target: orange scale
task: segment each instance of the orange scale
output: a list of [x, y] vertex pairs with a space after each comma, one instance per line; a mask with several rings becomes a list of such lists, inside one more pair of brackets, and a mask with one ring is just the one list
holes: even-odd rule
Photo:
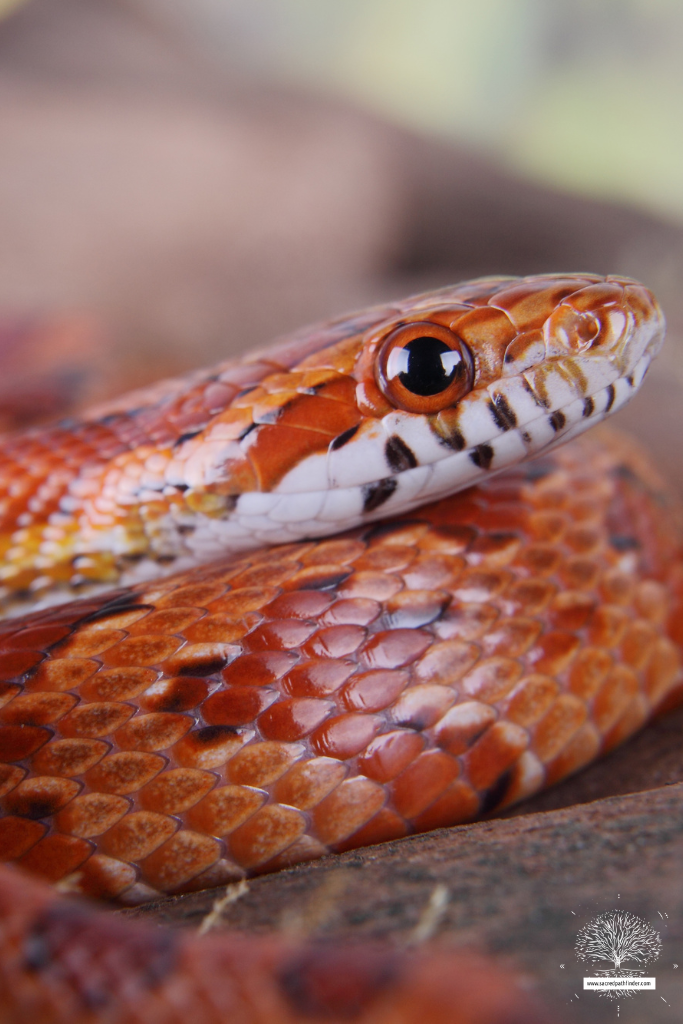
[[343, 658], [354, 653], [366, 638], [366, 630], [360, 626], [354, 625], [338, 625], [327, 627], [319, 630], [312, 635], [302, 647], [302, 653], [306, 654], [311, 657], [318, 657]]
[[217, 642], [211, 643], [193, 643], [185, 645], [179, 652], [162, 663], [161, 668], [165, 675], [185, 675], [202, 677], [217, 674], [241, 651], [239, 647], [227, 643]]
[[0, 680], [10, 681], [23, 674], [36, 666], [44, 659], [45, 655], [39, 652], [33, 651], [11, 651], [0, 653]]
[[384, 725], [382, 719], [375, 715], [355, 713], [349, 713], [336, 716], [317, 728], [311, 738], [311, 747], [316, 754], [346, 760], [363, 751]]
[[322, 801], [347, 776], [348, 768], [338, 760], [325, 757], [313, 757], [293, 765], [287, 773], [276, 782], [273, 792], [274, 799], [280, 803], [289, 805], [308, 811]]
[[0, 798], [11, 792], [27, 774], [27, 770], [14, 765], [0, 764]]
[[217, 781], [215, 774], [197, 769], [175, 769], [164, 771], [141, 790], [138, 799], [140, 806], [166, 814], [180, 814], [197, 804], [215, 785]]
[[317, 836], [321, 842], [328, 846], [339, 843], [355, 833], [366, 824], [380, 811], [386, 800], [384, 788], [369, 779], [358, 777], [343, 781], [314, 810], [312, 816]]
[[100, 848], [106, 854], [123, 861], [136, 862], [147, 856], [170, 838], [178, 828], [178, 822], [172, 818], [154, 811], [143, 810], [130, 813], [121, 818], [100, 840]]
[[60, 658], [88, 658], [100, 655], [124, 640], [126, 633], [120, 629], [111, 629], [99, 628], [95, 625], [82, 627], [66, 641], [60, 645], [52, 654]]
[[479, 791], [491, 788], [508, 769], [514, 764], [529, 745], [529, 738], [526, 730], [512, 723], [499, 721], [490, 727], [477, 742], [463, 759], [470, 783]]
[[131, 636], [135, 636], [151, 634], [180, 634], [204, 615], [203, 609], [181, 606], [172, 608], [166, 608], [151, 612], [130, 626], [127, 630]]
[[557, 594], [552, 601], [548, 611], [550, 623], [557, 629], [575, 631], [581, 629], [591, 620], [598, 605], [597, 597], [579, 590], [569, 590]]
[[226, 594], [215, 601], [211, 602], [209, 610], [214, 614], [222, 614], [233, 619], [238, 619], [250, 612], [259, 611], [276, 599], [281, 590], [274, 587], [245, 587], [239, 589], [231, 590]]
[[341, 565], [353, 562], [365, 552], [366, 547], [362, 541], [350, 538], [342, 538], [342, 539], [322, 541], [316, 544], [300, 559], [304, 565], [323, 564], [334, 564]]
[[407, 568], [412, 562], [416, 555], [415, 547], [396, 544], [381, 544], [367, 551], [354, 565], [357, 572], [395, 572]]
[[329, 608], [335, 598], [333, 594], [310, 591], [293, 591], [282, 594], [261, 610], [268, 619], [305, 619], [316, 620]]
[[556, 677], [569, 667], [580, 647], [580, 640], [573, 632], [554, 630], [541, 636], [526, 657], [536, 672]]
[[491, 604], [470, 604], [452, 603], [444, 614], [442, 618], [432, 625], [433, 632], [441, 639], [459, 639], [463, 641], [473, 641], [478, 640], [490, 633], [499, 615], [497, 608]]
[[247, 869], [255, 868], [292, 846], [294, 842], [302, 836], [306, 829], [306, 821], [303, 815], [294, 809], [276, 804], [270, 804], [257, 811], [251, 818], [231, 834], [229, 841], [230, 851], [237, 862]]
[[303, 753], [305, 748], [300, 744], [289, 744], [268, 741], [249, 744], [233, 757], [228, 766], [227, 773], [232, 782], [250, 787], [265, 788], [282, 776]]
[[642, 581], [636, 586], [634, 604], [639, 614], [654, 625], [658, 625], [664, 622], [670, 610], [669, 599], [667, 592], [663, 585], [653, 580]]
[[382, 607], [379, 602], [365, 598], [350, 598], [337, 601], [320, 619], [321, 625], [350, 625], [367, 626], [381, 614]]
[[382, 602], [399, 592], [403, 586], [403, 582], [400, 578], [389, 573], [362, 571], [356, 571], [337, 588], [339, 596], [345, 598], [364, 598]]
[[522, 674], [522, 666], [519, 660], [511, 658], [497, 657], [491, 657], [479, 661], [472, 670], [463, 677], [460, 684], [462, 691], [469, 696], [488, 703], [494, 703], [508, 694], [518, 681]]
[[24, 687], [14, 683], [0, 682], [0, 708], [1, 708], [14, 699], [14, 697], [21, 693]]
[[434, 730], [435, 739], [439, 747], [455, 757], [464, 753], [478, 740], [497, 718], [497, 711], [488, 705], [475, 701], [464, 701], [449, 710], [440, 720]]
[[585, 723], [574, 735], [559, 754], [546, 766], [545, 785], [549, 787], [567, 776], [576, 772], [596, 758], [600, 750], [601, 744], [599, 733], [591, 723]]
[[301, 662], [293, 667], [282, 680], [281, 687], [284, 692], [296, 697], [324, 697], [334, 693], [352, 674], [357, 667], [353, 662], [324, 659], [311, 659]]
[[275, 588], [280, 587], [294, 576], [299, 568], [298, 562], [290, 560], [273, 561], [271, 556], [271, 560], [245, 569], [231, 579], [231, 586], [236, 589], [257, 588]]
[[158, 674], [155, 670], [145, 669], [122, 668], [122, 669], [98, 672], [84, 682], [79, 689], [80, 695], [83, 699], [91, 701], [112, 701], [125, 700], [135, 697], [152, 684], [158, 678]]
[[16, 861], [19, 866], [32, 873], [37, 874], [54, 883], [76, 870], [93, 852], [92, 843], [79, 838], [55, 833], [47, 836], [40, 840], [26, 853]]
[[97, 764], [108, 752], [111, 745], [101, 740], [76, 738], [55, 740], [41, 749], [32, 759], [32, 771], [39, 774], [65, 776], [75, 776], [82, 775]]
[[456, 759], [442, 751], [428, 750], [418, 755], [412, 762], [391, 784], [391, 799], [394, 807], [403, 818], [412, 819], [423, 811], [435, 801], [460, 773], [460, 768]]
[[364, 667], [374, 669], [384, 668], [395, 669], [408, 665], [424, 654], [433, 641], [432, 637], [427, 633], [414, 629], [397, 629], [379, 632], [373, 635], [362, 649], [359, 661]]
[[414, 628], [429, 624], [441, 616], [450, 602], [452, 596], [444, 591], [410, 590], [404, 590], [388, 601], [385, 606], [384, 623], [395, 629], [403, 627]]
[[78, 892], [92, 899], [114, 899], [120, 896], [136, 882], [137, 872], [133, 866], [116, 859], [98, 853], [91, 856], [79, 869], [77, 885]]
[[409, 688], [403, 692], [391, 709], [390, 718], [396, 725], [419, 730], [430, 728], [441, 718], [456, 699], [456, 694], [451, 688], [437, 684], [421, 684]]
[[105, 736], [113, 732], [125, 723], [133, 714], [135, 710], [131, 705], [111, 702], [97, 702], [80, 705], [60, 722], [59, 731], [63, 737], [78, 737], [95, 738]]
[[68, 779], [45, 776], [33, 776], [22, 781], [3, 799], [3, 810], [7, 813], [33, 819], [46, 818], [56, 813], [73, 799], [81, 788], [80, 784]]
[[592, 718], [599, 731], [604, 734], [611, 728], [632, 700], [639, 692], [638, 678], [634, 671], [626, 666], [618, 665], [611, 670], [594, 699], [592, 709]]
[[529, 545], [521, 551], [517, 559], [518, 564], [524, 568], [533, 576], [547, 576], [557, 571], [562, 559], [561, 552], [556, 545], [538, 543]]
[[184, 631], [185, 639], [193, 644], [210, 643], [233, 643], [241, 639], [250, 630], [262, 621], [262, 616], [257, 613], [252, 613], [237, 621], [230, 616], [222, 614], [206, 615], [193, 625]]
[[393, 811], [386, 807], [382, 807], [372, 819], [345, 840], [335, 844], [335, 851], [338, 853], [364, 846], [387, 842], [402, 838], [408, 835], [410, 830], [406, 821]]
[[38, 727], [9, 725], [0, 727], [0, 761], [5, 762], [14, 762], [22, 760], [35, 752], [51, 738], [52, 734], [50, 730]]
[[473, 789], [460, 779], [456, 779], [427, 809], [412, 819], [412, 825], [417, 831], [422, 832], [444, 827], [450, 827], [471, 821], [478, 814], [480, 801], [478, 796]]
[[432, 590], [451, 586], [454, 580], [457, 579], [466, 566], [465, 559], [444, 554], [439, 556], [433, 555], [423, 555], [414, 560], [408, 569], [401, 574], [407, 587], [412, 590]]
[[648, 703], [642, 695], [637, 695], [627, 705], [618, 718], [605, 734], [603, 740], [602, 751], [606, 753], [626, 740], [644, 725], [648, 718], [650, 711]]
[[643, 668], [647, 661], [658, 638], [656, 630], [648, 623], [641, 621], [631, 623], [622, 640], [618, 656], [623, 661], [631, 667], [637, 670]]
[[505, 716], [516, 724], [526, 727], [537, 722], [548, 709], [558, 695], [559, 689], [557, 682], [553, 679], [539, 674], [529, 676], [521, 680], [509, 696], [505, 709]]
[[489, 655], [496, 655], [511, 658], [519, 658], [531, 648], [536, 641], [542, 630], [542, 624], [538, 619], [520, 617], [498, 618], [493, 630], [482, 638], [481, 642], [485, 653]]
[[245, 686], [266, 686], [275, 683], [293, 668], [299, 659], [297, 654], [288, 652], [272, 651], [265, 651], [258, 653], [241, 655], [221, 672], [222, 678], [226, 684]]
[[144, 715], [138, 715], [117, 731], [114, 738], [120, 749], [125, 750], [156, 751], [165, 749], [176, 743], [193, 727], [194, 720], [191, 716], [163, 712]]
[[201, 832], [219, 837], [228, 835], [245, 822], [263, 806], [267, 799], [267, 794], [238, 785], [225, 785], [214, 790], [194, 806], [186, 816], [191, 827]]
[[222, 852], [221, 844], [213, 838], [183, 829], [175, 834], [164, 844], [147, 857], [141, 866], [144, 879], [157, 890], [164, 892], [172, 892], [181, 888], [193, 878], [205, 871], [219, 860]]
[[44, 651], [51, 646], [69, 635], [72, 631], [71, 626], [51, 626], [40, 626], [19, 630], [0, 644], [0, 656], [9, 650], [16, 651], [22, 650], [37, 651]]
[[506, 592], [504, 601], [506, 609], [511, 613], [522, 613], [528, 615], [536, 615], [541, 613], [551, 601], [556, 593], [556, 588], [550, 581], [530, 579], [532, 580], [524, 580], [514, 583]]
[[254, 653], [262, 651], [270, 651], [287, 650], [300, 647], [311, 635], [315, 629], [315, 624], [291, 619], [273, 620], [259, 627], [245, 639], [244, 648], [247, 653]]
[[564, 748], [571, 738], [586, 721], [587, 715], [585, 704], [570, 694], [561, 694], [535, 726], [532, 736], [532, 748], [537, 757], [544, 763], [551, 761]]
[[[476, 531], [472, 528], [467, 526], [451, 524], [449, 514], [452, 508], [463, 498], [459, 495], [457, 499], [453, 499], [430, 506], [430, 514], [429, 518], [432, 525], [429, 531], [420, 538], [419, 549], [432, 555], [447, 556], [459, 556], [466, 551], [476, 538]], [[411, 567], [409, 571], [420, 571], [421, 561], [419, 557]], [[459, 568], [464, 566], [463, 560], [458, 557], [454, 564]], [[440, 509], [446, 514], [441, 516], [434, 513]], [[451, 564], [448, 559], [446, 564]]]
[[154, 635], [142, 635], [128, 638], [107, 649], [102, 655], [103, 664], [108, 667], [141, 667], [159, 664], [170, 658], [182, 645], [182, 641], [174, 636]]
[[15, 816], [0, 817], [0, 861], [12, 861], [22, 856], [44, 836], [47, 830], [45, 825], [37, 821]]
[[164, 596], [159, 598], [156, 603], [157, 609], [186, 609], [190, 608], [199, 609], [205, 608], [207, 604], [220, 598], [226, 591], [225, 584], [218, 582], [214, 583], [201, 583], [191, 584], [173, 589]]
[[285, 698], [274, 704], [261, 714], [258, 720], [258, 726], [263, 738], [287, 742], [292, 742], [302, 738], [312, 732], [331, 713], [335, 706], [333, 702], [317, 698]]
[[165, 759], [154, 754], [135, 752], [120, 752], [109, 755], [87, 772], [84, 780], [92, 790], [121, 795], [125, 795], [135, 792], [157, 775], [165, 766]]
[[614, 659], [609, 653], [598, 648], [587, 646], [578, 652], [572, 664], [569, 672], [568, 687], [573, 694], [585, 701], [590, 700], [598, 690], [607, 674], [614, 664]]
[[389, 782], [403, 771], [424, 749], [425, 741], [421, 735], [412, 731], [398, 730], [383, 734], [372, 740], [358, 760], [358, 769], [360, 773], [369, 777], [380, 783]]
[[353, 573], [351, 568], [334, 564], [330, 565], [316, 564], [301, 569], [282, 584], [286, 591], [293, 590], [315, 590], [319, 591], [332, 590], [340, 586]]
[[626, 630], [631, 628], [633, 620], [626, 610], [617, 606], [604, 605], [595, 609], [590, 621], [587, 634], [589, 642], [597, 646], [608, 648], [618, 646], [625, 634]]
[[109, 829], [130, 810], [130, 802], [123, 797], [111, 794], [95, 793], [87, 793], [76, 797], [56, 816], [55, 823], [59, 831], [85, 838], [90, 838], [101, 834]]
[[76, 703], [77, 698], [73, 695], [62, 693], [32, 693], [14, 697], [10, 704], [0, 710], [0, 723], [11, 725], [30, 725], [35, 726], [46, 725], [56, 721], [63, 717]]
[[480, 656], [480, 650], [476, 645], [462, 642], [457, 640], [449, 640], [433, 643], [424, 656], [412, 666], [412, 673], [415, 681], [428, 683], [433, 682], [443, 685], [451, 685], [458, 681], [476, 662]]
[[179, 766], [210, 770], [221, 766], [233, 756], [250, 737], [248, 733], [239, 734], [233, 726], [211, 725], [188, 732], [172, 749], [170, 753]]
[[282, 870], [326, 855], [329, 851], [322, 843], [310, 836], [304, 834], [283, 852], [270, 860], [259, 866], [258, 873], [267, 873]]
[[349, 711], [379, 711], [391, 704], [399, 695], [408, 683], [407, 673], [403, 671], [377, 670], [356, 675], [342, 689], [340, 695], [340, 706]]
[[222, 725], [239, 726], [253, 723], [260, 713], [266, 709], [279, 695], [276, 690], [261, 688], [249, 688], [242, 686], [228, 686], [212, 694], [202, 705], [202, 715], [207, 725]]
[[592, 589], [597, 585], [602, 569], [598, 561], [578, 556], [566, 560], [559, 569], [559, 577], [567, 588], [586, 589]]
[[162, 678], [146, 689], [138, 702], [141, 709], [152, 712], [184, 712], [196, 707], [204, 701], [209, 691], [209, 685], [205, 679], [188, 676]]

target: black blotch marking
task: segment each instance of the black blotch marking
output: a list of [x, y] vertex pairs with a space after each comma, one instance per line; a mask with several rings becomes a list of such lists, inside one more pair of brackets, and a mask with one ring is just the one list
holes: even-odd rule
[[385, 447], [385, 456], [388, 463], [393, 472], [400, 473], [416, 467], [418, 463], [414, 454], [408, 445], [399, 436], [393, 435], [387, 441]]
[[187, 535], [191, 534], [195, 531], [196, 527], [194, 524], [179, 524], [177, 528], [179, 535]]
[[185, 484], [174, 484], [175, 489], [179, 492], [183, 493], [188, 490], [189, 490], [189, 485]]
[[531, 482], [542, 479], [551, 474], [556, 468], [556, 464], [550, 459], [538, 459], [525, 464], [524, 468], [526, 480]]
[[333, 589], [340, 585], [352, 574], [353, 570], [350, 569], [333, 573], [322, 574], [297, 585], [297, 590], [328, 590]]
[[583, 407], [583, 412], [582, 414], [585, 419], [593, 415], [595, 407], [594, 401], [592, 397], [589, 397], [584, 400]]
[[153, 610], [153, 606], [148, 604], [138, 603], [135, 599], [135, 594], [131, 591], [122, 591], [119, 595], [110, 600], [103, 606], [83, 615], [78, 620], [78, 625], [88, 624], [102, 621], [128, 611], [149, 610]]
[[155, 989], [177, 969], [179, 936], [171, 930], [140, 928], [133, 930], [128, 922], [118, 921], [112, 916], [104, 929], [100, 917], [76, 906], [60, 903], [38, 913], [27, 930], [22, 949], [23, 968], [30, 973], [43, 975], [49, 983], [67, 987], [74, 1004], [72, 1008], [80, 1018], [80, 1010], [92, 1011], [121, 1004], [121, 979], [125, 976], [129, 997], [141, 996]]
[[522, 435], [522, 438], [525, 444], [527, 444], [527, 445], [532, 443], [532, 438], [529, 432], [525, 431]]
[[204, 428], [203, 427], [190, 431], [188, 431], [178, 436], [173, 445], [173, 447], [177, 447], [186, 441], [190, 440], [197, 436], [201, 434]]
[[517, 418], [514, 411], [503, 394], [495, 394], [492, 399], [488, 404], [490, 411], [495, 422], [500, 430], [507, 431], [517, 426]]
[[566, 415], [560, 410], [555, 410], [549, 418], [550, 424], [555, 433], [562, 430], [566, 424]]
[[333, 439], [330, 445], [330, 450], [336, 451], [341, 448], [353, 438], [359, 429], [360, 424], [357, 424], [349, 428]]
[[194, 741], [197, 745], [206, 746], [211, 746], [219, 743], [225, 739], [239, 735], [238, 729], [232, 726], [220, 725], [213, 725], [200, 728], [191, 734]]
[[27, 800], [21, 804], [21, 816], [27, 818], [36, 820], [47, 817], [55, 813], [61, 803], [61, 798], [58, 794], [52, 799], [46, 797]]
[[494, 450], [489, 444], [479, 444], [469, 454], [470, 459], [477, 467], [483, 470], [489, 470], [494, 456]]
[[641, 481], [637, 474], [633, 470], [630, 466], [622, 463], [615, 467], [611, 471], [612, 475], [619, 479], [621, 479], [640, 485]]
[[493, 811], [504, 799], [507, 793], [512, 777], [512, 771], [508, 770], [502, 774], [492, 786], [484, 792], [480, 807], [480, 814], [484, 815]]
[[615, 400], [616, 394], [614, 385], [609, 385], [606, 390], [607, 392], [607, 403], [605, 408], [605, 412], [609, 412]]
[[239, 440], [241, 440], [248, 436], [251, 432], [257, 428], [258, 424], [252, 423], [242, 431], [239, 436]]
[[363, 513], [369, 513], [381, 507], [393, 494], [397, 487], [397, 482], [395, 478], [389, 477], [372, 484], [364, 486], [362, 490], [363, 498]]
[[636, 537], [622, 534], [611, 534], [609, 537], [609, 543], [614, 549], [620, 552], [624, 552], [632, 550], [640, 550], [642, 545]]
[[376, 997], [390, 986], [401, 974], [402, 958], [395, 951], [379, 949], [323, 945], [296, 954], [283, 964], [278, 973], [278, 980], [281, 990], [296, 1014], [304, 1017], [352, 1020], [365, 1013]]
[[549, 403], [548, 399], [545, 399], [538, 395], [526, 379], [522, 376], [523, 386], [532, 397], [536, 404], [543, 408], [548, 408]]
[[205, 659], [195, 659], [179, 668], [177, 675], [182, 676], [194, 676], [203, 677], [211, 675], [220, 671], [228, 664], [230, 659], [227, 657], [216, 657]]
[[633, 388], [635, 384], [633, 375], [629, 375], [625, 378], [629, 386]]
[[406, 519], [402, 518], [400, 522], [382, 522], [369, 528], [363, 533], [363, 538], [367, 543], [390, 536], [405, 529], [423, 522], [423, 520], [417, 519]]
[[453, 428], [448, 436], [436, 435], [439, 443], [457, 452], [462, 451], [466, 446], [466, 442], [464, 437], [460, 430]]

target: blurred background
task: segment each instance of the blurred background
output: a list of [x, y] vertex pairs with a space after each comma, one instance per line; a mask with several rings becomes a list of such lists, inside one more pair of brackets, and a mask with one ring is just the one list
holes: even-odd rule
[[0, 367], [0, 427], [59, 413], [130, 386], [231, 355], [315, 319], [477, 274], [570, 270], [625, 273], [641, 278], [659, 293], [668, 315], [672, 339], [645, 392], [623, 415], [624, 422], [657, 448], [660, 462], [683, 485], [683, 462], [673, 441], [683, 429], [681, 344], [683, 329], [683, 7], [678, 0], [377, 0], [0, 0]]

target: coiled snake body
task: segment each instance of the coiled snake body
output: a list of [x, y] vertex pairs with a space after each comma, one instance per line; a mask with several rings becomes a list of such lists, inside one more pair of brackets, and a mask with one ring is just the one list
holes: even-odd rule
[[[332, 852], [466, 821], [508, 805], [575, 771], [634, 732], [656, 709], [675, 701], [680, 686], [678, 522], [646, 460], [616, 436], [555, 448], [619, 407], [637, 390], [663, 338], [663, 318], [649, 291], [627, 279], [552, 275], [525, 279], [486, 279], [435, 292], [304, 332], [254, 357], [137, 393], [72, 423], [5, 438], [0, 456], [4, 601], [10, 616], [0, 626], [0, 855], [70, 892], [137, 903], [157, 896], [222, 884]], [[102, 982], [104, 1008], [82, 1004], [84, 983], [63, 950], [105, 942], [89, 915], [74, 929], [38, 884], [21, 898], [9, 868], [0, 877], [1, 934], [0, 1005], [11, 1020], [135, 1019], [121, 980]], [[157, 1020], [170, 1019], [212, 955], [174, 939], [175, 979], [184, 979], [185, 995], [168, 996], [163, 952], [147, 947], [156, 966], [135, 997], [160, 999]], [[250, 988], [249, 1020], [314, 1018], [320, 1007], [256, 1002], [265, 975]], [[267, 975], [282, 953], [245, 944], [242, 955]], [[388, 989], [394, 1020], [411, 1020], [408, 997]], [[135, 934], [120, 939], [133, 970]], [[216, 1007], [199, 1020], [224, 1020]], [[30, 600], [40, 610], [20, 615]]]

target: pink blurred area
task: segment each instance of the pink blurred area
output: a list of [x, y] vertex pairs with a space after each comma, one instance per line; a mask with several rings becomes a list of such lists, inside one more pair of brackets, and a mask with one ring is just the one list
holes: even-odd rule
[[131, 387], [238, 353], [306, 323], [410, 292], [481, 274], [571, 270], [623, 273], [641, 278], [660, 294], [670, 321], [672, 339], [644, 392], [620, 418], [656, 449], [660, 464], [683, 487], [683, 467], [669, 440], [682, 425], [677, 353], [680, 342], [683, 230], [654, 215], [557, 191], [523, 180], [478, 154], [396, 127], [341, 101], [275, 86], [218, 65], [193, 41], [123, 0], [29, 0], [0, 22], [0, 428], [67, 412]]

